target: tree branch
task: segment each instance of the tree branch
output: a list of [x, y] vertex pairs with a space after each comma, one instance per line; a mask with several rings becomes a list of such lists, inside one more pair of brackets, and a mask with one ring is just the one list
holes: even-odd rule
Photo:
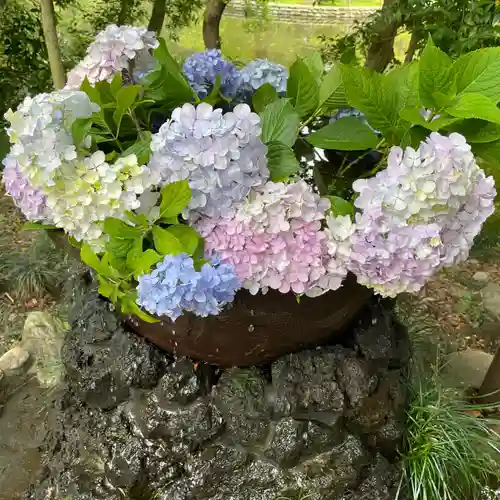
[[148, 26], [148, 30], [156, 32], [157, 35], [159, 35], [163, 27], [166, 11], [166, 0], [154, 0], [153, 8]]
[[405, 64], [412, 62], [414, 56], [420, 40], [420, 35], [418, 30], [415, 26], [412, 31], [412, 33], [411, 37], [405, 57], [405, 61], [404, 59]]
[[52, 0], [40, 0], [41, 9], [42, 25], [45, 42], [47, 49], [51, 73], [54, 86], [57, 89], [63, 88], [65, 84], [66, 78], [59, 45], [56, 27], [56, 20], [54, 6]]

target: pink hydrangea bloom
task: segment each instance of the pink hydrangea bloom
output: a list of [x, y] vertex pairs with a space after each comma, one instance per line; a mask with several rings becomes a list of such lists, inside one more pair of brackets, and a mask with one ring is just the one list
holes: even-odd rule
[[291, 184], [269, 182], [251, 192], [248, 202], [239, 208], [235, 216], [226, 218], [203, 218], [197, 222], [196, 227], [205, 240], [206, 251], [217, 253], [223, 262], [231, 264], [244, 287], [254, 294], [261, 290], [265, 293], [269, 288], [285, 293], [291, 292], [313, 296], [339, 288], [347, 272], [345, 266], [335, 260], [342, 238], [342, 232], [335, 229], [343, 227], [333, 217], [329, 222], [330, 232], [322, 231], [322, 222], [330, 205], [329, 200], [321, 198], [303, 181]]

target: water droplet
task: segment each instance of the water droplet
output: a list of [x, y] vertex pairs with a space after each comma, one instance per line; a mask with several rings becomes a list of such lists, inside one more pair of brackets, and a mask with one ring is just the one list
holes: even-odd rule
[[254, 325], [250, 325], [248, 328], [249, 333], [250, 332], [253, 332], [255, 329]]

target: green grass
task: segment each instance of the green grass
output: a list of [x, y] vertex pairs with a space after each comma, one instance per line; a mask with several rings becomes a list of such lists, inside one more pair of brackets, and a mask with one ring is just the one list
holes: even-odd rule
[[[330, 2], [325, 0], [322, 5], [326, 6], [347, 7], [381, 7], [384, 0], [333, 0]], [[311, 5], [313, 1], [307, 0], [271, 0], [275, 3], [291, 4], [302, 5]]]
[[[292, 64], [297, 55], [303, 56], [319, 48], [319, 35], [332, 36], [346, 33], [348, 27], [341, 23], [328, 26], [311, 26], [299, 24], [268, 22], [264, 24], [264, 29], [251, 32], [251, 26], [246, 20], [223, 17], [221, 25], [222, 51], [227, 58], [237, 60], [249, 60], [257, 58], [268, 58], [276, 62], [287, 65]], [[177, 55], [187, 55], [195, 51], [203, 50], [201, 23], [196, 23], [181, 32], [179, 43], [172, 43], [172, 51]]]

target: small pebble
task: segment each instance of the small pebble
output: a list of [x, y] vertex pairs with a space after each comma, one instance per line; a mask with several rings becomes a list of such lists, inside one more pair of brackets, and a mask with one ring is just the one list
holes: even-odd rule
[[478, 271], [473, 275], [473, 279], [476, 281], [484, 282], [485, 281], [489, 281], [490, 277], [488, 273], [480, 271]]
[[19, 346], [15, 346], [0, 357], [0, 371], [7, 375], [18, 370], [28, 361], [29, 357], [29, 352]]

